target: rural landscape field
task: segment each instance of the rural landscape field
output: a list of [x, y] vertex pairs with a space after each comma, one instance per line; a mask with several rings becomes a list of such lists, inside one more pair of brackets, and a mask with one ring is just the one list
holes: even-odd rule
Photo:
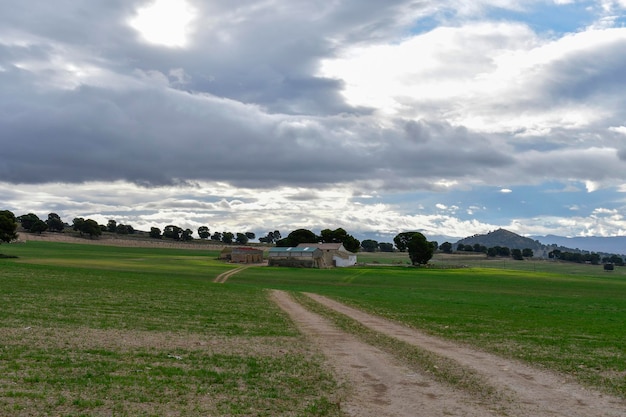
[[223, 283], [213, 282], [218, 276], [239, 267], [217, 260], [216, 249], [140, 247], [36, 241], [1, 246], [0, 263], [0, 416], [345, 416], [355, 389], [334, 371], [333, 363], [276, 302], [277, 294], [291, 294], [291, 298], [345, 332], [388, 353], [413, 372], [431, 376], [434, 382], [468, 396], [495, 415], [523, 415], [502, 396], [498, 386], [488, 386], [462, 366], [372, 331], [307, 294], [330, 299], [451, 342], [548, 371], [613, 400], [604, 415], [617, 415], [626, 398], [626, 353], [624, 325], [626, 321], [626, 272], [622, 267], [606, 273], [601, 267], [545, 261], [506, 262], [469, 256], [455, 258], [436, 255], [429, 268], [406, 267], [406, 254], [360, 254], [358, 267], [323, 270], [253, 266], [239, 270]]

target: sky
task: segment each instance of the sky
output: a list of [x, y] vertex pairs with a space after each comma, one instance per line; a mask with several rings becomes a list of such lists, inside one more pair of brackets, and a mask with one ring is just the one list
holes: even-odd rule
[[459, 238], [503, 228], [525, 236], [626, 236], [626, 0], [577, 1], [491, 0], [344, 0], [322, 1], [300, 0], [0, 0], [0, 210], [36, 214], [44, 220], [53, 211], [70, 224], [75, 217], [91, 218], [103, 224], [112, 219], [140, 230], [174, 225], [196, 231], [200, 225], [216, 231], [267, 233], [344, 228], [356, 237], [388, 241], [399, 232], [418, 230], [428, 236]]

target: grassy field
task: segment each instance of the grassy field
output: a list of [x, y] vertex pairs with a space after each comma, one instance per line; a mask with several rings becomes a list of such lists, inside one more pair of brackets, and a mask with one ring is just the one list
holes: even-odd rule
[[337, 387], [320, 357], [311, 351], [283, 313], [268, 301], [266, 291], [257, 287], [233, 287], [211, 283], [215, 276], [233, 267], [214, 260], [218, 253], [165, 249], [119, 248], [108, 246], [76, 245], [59, 243], [29, 242], [21, 245], [2, 245], [1, 252], [19, 257], [0, 261], [0, 415], [23, 416], [206, 416], [249, 415], [262, 416], [338, 416]]
[[[285, 316], [267, 298], [267, 287], [320, 293], [435, 334], [577, 376], [582, 381], [626, 398], [626, 331], [626, 267], [607, 273], [599, 266], [563, 264], [545, 261], [489, 261], [483, 258], [434, 258], [434, 269], [375, 266], [328, 270], [273, 268], [249, 268], [230, 278], [226, 284], [212, 284], [214, 276], [235, 267], [215, 260], [218, 252], [178, 249], [136, 248], [39, 242], [0, 246], [0, 252], [19, 258], [0, 260], [0, 415], [125, 416], [175, 415], [340, 416], [336, 402], [342, 394], [323, 363]], [[405, 255], [360, 254], [359, 260], [369, 263], [403, 265]], [[451, 270], [458, 263], [467, 267]]]

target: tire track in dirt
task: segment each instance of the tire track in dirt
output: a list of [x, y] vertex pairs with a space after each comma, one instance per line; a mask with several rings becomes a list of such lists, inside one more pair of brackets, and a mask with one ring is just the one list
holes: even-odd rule
[[543, 417], [541, 416], [588, 417], [626, 417], [626, 401], [588, 389], [575, 382], [573, 378], [538, 369], [515, 360], [503, 358], [442, 339], [427, 335], [414, 329], [399, 324], [364, 312], [319, 295], [307, 293], [306, 295], [326, 307], [352, 318], [370, 329], [455, 361], [461, 366], [476, 372], [487, 380], [492, 386], [505, 388], [507, 396], [512, 398], [513, 403], [507, 407], [509, 415]]
[[218, 275], [213, 281], [215, 283], [224, 283], [232, 276], [250, 267], [251, 266], [242, 266], [237, 268], [230, 270]]
[[287, 313], [302, 333], [309, 337], [325, 356], [337, 374], [340, 383], [346, 383], [351, 394], [341, 402], [341, 408], [347, 415], [362, 417], [378, 417], [382, 416], [397, 417], [441, 417], [446, 416], [481, 417], [498, 415], [488, 404], [480, 404], [466, 393], [458, 391], [434, 381], [430, 375], [409, 368], [389, 354], [360, 340], [354, 336], [338, 329], [328, 320], [306, 309], [285, 292], [276, 290], [271, 292], [271, 299]]

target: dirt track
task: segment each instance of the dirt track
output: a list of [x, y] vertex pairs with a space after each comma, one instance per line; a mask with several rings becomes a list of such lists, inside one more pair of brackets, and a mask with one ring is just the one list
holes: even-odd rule
[[225, 272], [217, 276], [213, 281], [213, 282], [218, 283], [225, 283], [231, 276], [236, 274], [241, 271], [250, 267], [251, 266], [241, 266], [239, 267]]
[[547, 417], [626, 417], [626, 401], [589, 390], [564, 377], [511, 360], [502, 358], [420, 333], [415, 330], [363, 312], [318, 295], [306, 294], [311, 298], [327, 307], [350, 317], [371, 329], [455, 361], [462, 367], [474, 370], [490, 384], [502, 391], [504, 400], [494, 400], [490, 403], [479, 403], [467, 393], [453, 387], [435, 382], [430, 375], [405, 366], [392, 356], [338, 329], [327, 320], [307, 310], [282, 291], [272, 291], [272, 299], [287, 312], [303, 333], [309, 336], [329, 360], [341, 380], [353, 388], [353, 393], [341, 408], [351, 416], [492, 416], [497, 415]]

